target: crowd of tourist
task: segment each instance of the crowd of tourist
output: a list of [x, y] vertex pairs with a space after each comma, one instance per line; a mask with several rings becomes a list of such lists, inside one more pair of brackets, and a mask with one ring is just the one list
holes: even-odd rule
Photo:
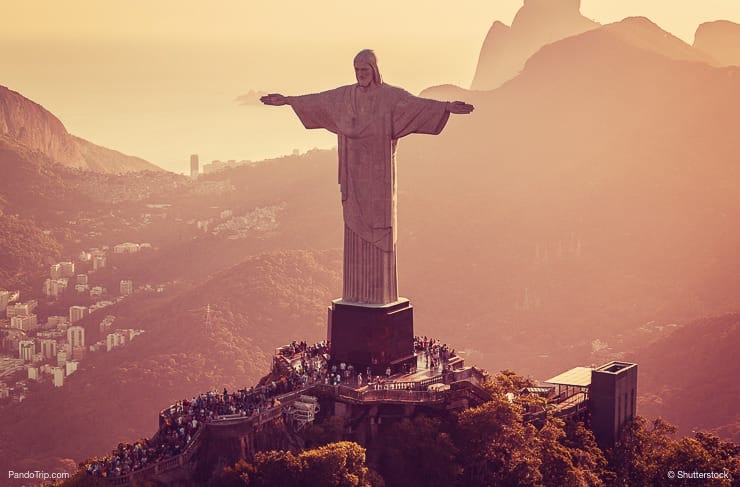
[[321, 369], [326, 370], [326, 347], [323, 343], [311, 347], [293, 342], [295, 346], [290, 355], [291, 359], [302, 353], [298, 366], [286, 368], [280, 378], [260, 386], [229, 392], [226, 389], [221, 393], [211, 391], [192, 398], [180, 400], [159, 414], [159, 430], [153, 438], [140, 440], [132, 444], [119, 444], [109, 457], [91, 462], [86, 467], [88, 474], [98, 477], [117, 477], [126, 475], [163, 460], [174, 457], [184, 452], [193, 440], [197, 431], [206, 423], [229, 417], [248, 417], [257, 416], [270, 409], [279, 405], [278, 397], [289, 392], [302, 388], [319, 378]]
[[456, 355], [454, 349], [450, 349], [446, 344], [442, 344], [440, 341], [433, 338], [429, 338], [425, 336], [421, 337], [416, 336], [414, 339], [414, 346], [416, 354], [424, 353], [425, 367], [429, 369], [433, 369], [441, 366], [445, 367], [451, 359]]
[[[359, 371], [351, 364], [342, 363], [329, 365], [330, 344], [322, 342], [309, 346], [306, 341], [294, 342], [277, 350], [272, 376], [280, 375], [279, 379], [255, 387], [229, 392], [225, 389], [220, 393], [211, 391], [192, 398], [179, 401], [160, 413], [158, 431], [153, 438], [140, 440], [132, 444], [121, 444], [106, 458], [90, 462], [87, 466], [87, 473], [96, 477], [117, 477], [126, 475], [166, 459], [175, 457], [184, 452], [193, 441], [196, 434], [204, 424], [226, 418], [253, 417], [279, 405], [278, 396], [315, 384], [344, 385], [360, 388], [367, 384], [390, 383], [391, 369], [387, 368], [384, 375], [374, 376], [370, 367]], [[424, 353], [426, 368], [433, 368], [440, 364], [446, 364], [455, 352], [435, 339], [424, 337], [414, 337], [414, 347], [417, 354]]]

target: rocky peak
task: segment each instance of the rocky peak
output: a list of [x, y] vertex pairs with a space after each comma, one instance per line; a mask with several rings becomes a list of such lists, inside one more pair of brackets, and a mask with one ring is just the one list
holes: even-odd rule
[[718, 63], [725, 66], [730, 65], [740, 66], [740, 24], [724, 20], [708, 22], [699, 25], [695, 34], [694, 47], [706, 53], [716, 59]]
[[522, 69], [527, 59], [543, 46], [566, 37], [578, 34], [599, 25], [580, 14], [580, 0], [525, 0], [523, 6], [517, 13], [510, 28], [499, 21], [494, 22], [486, 37], [481, 51], [475, 76], [471, 88], [478, 90], [488, 90], [496, 88], [506, 81], [516, 76]]
[[65, 166], [99, 172], [118, 173], [145, 170], [162, 170], [156, 166], [142, 159], [126, 155], [91, 143], [70, 134], [59, 119], [39, 104], [4, 86], [0, 86], [0, 138], [41, 153], [53, 161]]

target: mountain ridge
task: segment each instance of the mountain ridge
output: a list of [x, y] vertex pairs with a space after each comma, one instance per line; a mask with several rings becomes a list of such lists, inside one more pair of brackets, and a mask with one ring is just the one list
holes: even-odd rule
[[67, 167], [107, 173], [115, 173], [148, 170], [163, 171], [159, 167], [138, 157], [130, 156], [92, 143], [69, 133], [61, 120], [41, 105], [0, 84], [0, 135], [28, 148], [41, 152], [50, 159]]

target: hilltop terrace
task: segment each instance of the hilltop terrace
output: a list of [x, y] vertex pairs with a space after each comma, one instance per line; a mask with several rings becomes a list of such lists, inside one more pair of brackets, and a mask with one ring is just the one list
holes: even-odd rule
[[[466, 367], [462, 358], [445, 345], [434, 339], [416, 337], [414, 341], [416, 366], [393, 374], [388, 370], [380, 376], [357, 370], [350, 364], [330, 365], [330, 346], [323, 342], [312, 345], [295, 341], [274, 351], [272, 372], [257, 385], [235, 391], [210, 391], [189, 399], [180, 400], [160, 412], [158, 430], [152, 438], [139, 440], [132, 444], [121, 444], [107, 456], [88, 463], [85, 467], [88, 475], [109, 480], [114, 485], [125, 485], [152, 476], [164, 480], [189, 467], [191, 459], [198, 449], [208, 428], [250, 430], [258, 430], [265, 424], [281, 420], [295, 432], [313, 420], [319, 408], [315, 396], [328, 397], [340, 402], [362, 405], [383, 404], [419, 405], [443, 408], [467, 407], [471, 402], [479, 403], [491, 398], [481, 387], [487, 379], [486, 373], [474, 367]], [[586, 397], [581, 389], [568, 396], [562, 392], [556, 399], [565, 407], [553, 411], [558, 416], [578, 411]], [[522, 390], [520, 394], [552, 392], [552, 387], [544, 387], [542, 391]], [[530, 419], [545, 412], [545, 408], [528, 413]]]

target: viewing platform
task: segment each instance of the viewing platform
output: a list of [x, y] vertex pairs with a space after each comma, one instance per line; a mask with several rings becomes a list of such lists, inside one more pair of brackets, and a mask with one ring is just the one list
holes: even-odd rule
[[[419, 407], [431, 413], [465, 409], [491, 400], [490, 394], [483, 386], [488, 377], [484, 371], [464, 365], [464, 360], [451, 350], [437, 344], [431, 348], [420, 346], [414, 352], [416, 366], [401, 372], [367, 376], [349, 365], [330, 366], [328, 345], [321, 343], [312, 346], [295, 342], [276, 350], [270, 375], [258, 386], [231, 392], [208, 392], [188, 400], [179, 401], [160, 412], [160, 428], [151, 439], [138, 441], [133, 445], [121, 445], [106, 459], [87, 465], [88, 474], [107, 480], [112, 485], [125, 485], [149, 479], [170, 483], [189, 478], [198, 467], [197, 453], [206, 444], [232, 445], [234, 459], [252, 459], [255, 453], [267, 449], [289, 449], [291, 445], [288, 436], [295, 435], [321, 413], [351, 419], [356, 433], [366, 440], [376, 435], [382, 418], [411, 417]], [[551, 379], [541, 386], [525, 388], [509, 397], [510, 401], [523, 403], [525, 422], [541, 422], [549, 415], [562, 418], [579, 415], [590, 409], [591, 374], [614, 375], [630, 370], [636, 365], [613, 362], [598, 368], [575, 368]], [[532, 395], [538, 396], [538, 401], [521, 400]], [[619, 410], [623, 420], [627, 412]], [[365, 425], [359, 431], [358, 420]]]

